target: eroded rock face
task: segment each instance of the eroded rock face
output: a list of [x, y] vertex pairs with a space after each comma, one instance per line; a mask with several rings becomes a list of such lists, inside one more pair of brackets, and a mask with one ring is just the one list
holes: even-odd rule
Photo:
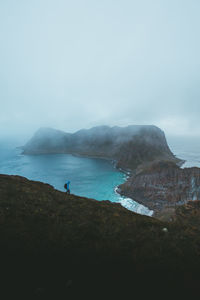
[[200, 200], [200, 168], [189, 168], [181, 169], [175, 164], [171, 162], [158, 162], [147, 167], [129, 178], [127, 182], [119, 186], [120, 192], [122, 194], [132, 198], [138, 202], [142, 204], [155, 211], [161, 211], [164, 207], [169, 206], [173, 206], [187, 203], [190, 200]]
[[72, 134], [67, 133], [53, 129], [45, 128], [38, 130], [31, 140], [23, 147], [25, 154], [65, 153], [76, 154], [83, 156], [98, 157], [115, 160], [117, 164], [117, 167], [131, 170], [136, 168], [138, 165], [160, 159], [165, 160], [171, 160], [177, 162], [181, 162], [171, 152], [167, 144], [164, 132], [155, 126], [141, 126], [134, 125], [126, 127], [119, 127], [99, 126], [86, 130], [84, 129]]

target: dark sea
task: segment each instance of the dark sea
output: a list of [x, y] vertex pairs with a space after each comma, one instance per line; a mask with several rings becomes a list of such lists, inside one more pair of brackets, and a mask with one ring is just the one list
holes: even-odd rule
[[187, 137], [183, 136], [178, 136], [180, 137], [168, 137], [167, 140], [169, 146], [172, 151], [177, 157], [182, 159], [186, 161], [182, 166], [182, 168], [196, 167], [200, 167], [200, 138], [191, 136]]
[[[118, 202], [128, 209], [141, 214], [152, 215], [152, 211], [129, 198], [123, 197], [116, 193], [116, 187], [126, 181], [127, 175], [117, 170], [111, 162], [107, 160], [92, 158], [83, 158], [67, 154], [35, 155], [23, 155], [20, 149], [16, 148], [16, 144], [3, 140], [0, 143], [0, 174], [18, 175], [26, 177], [29, 179], [48, 183], [58, 190], [64, 191], [64, 184], [66, 180], [71, 180], [70, 189], [72, 194], [83, 196], [100, 200], [109, 200], [113, 202]], [[168, 138], [169, 145], [173, 153], [178, 157], [187, 160], [183, 167], [200, 166], [200, 143], [197, 139], [191, 138], [183, 138]]]

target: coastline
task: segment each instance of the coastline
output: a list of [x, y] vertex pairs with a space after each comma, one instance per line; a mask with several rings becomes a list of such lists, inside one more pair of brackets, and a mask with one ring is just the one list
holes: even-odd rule
[[[120, 193], [120, 190], [119, 185], [117, 185], [114, 190], [115, 193], [119, 195], [122, 199], [122, 201], [120, 203], [122, 206], [129, 210], [139, 214], [144, 215], [151, 217], [153, 217], [155, 213], [154, 210], [153, 210], [146, 206], [144, 204], [137, 201], [131, 197], [129, 197]], [[118, 170], [126, 175], [126, 177], [124, 183], [126, 183], [131, 176], [132, 172], [129, 170], [124, 169], [120, 167], [117, 167], [117, 165], [113, 166]], [[134, 203], [137, 203], [138, 207], [136, 210], [131, 209], [131, 205], [132, 207]], [[127, 203], [125, 203], [126, 200]], [[116, 162], [117, 164], [117, 161]], [[124, 203], [123, 201], [124, 200]]]
[[[174, 205], [178, 204], [177, 200], [168, 200], [168, 202], [160, 200], [159, 199], [155, 189], [155, 194], [150, 195], [149, 194], [150, 198], [146, 197], [144, 193], [147, 189], [143, 187], [143, 192], [141, 189], [140, 194], [130, 192], [130, 183], [134, 188], [134, 181], [138, 182], [138, 176], [143, 173], [144, 177], [141, 183], [143, 185], [144, 182], [146, 182], [145, 171], [146, 169], [148, 176], [148, 168], [151, 168], [153, 162], [149, 162], [142, 164], [140, 164], [138, 169], [130, 169], [124, 168], [119, 165], [118, 160], [107, 156], [94, 155], [90, 154], [71, 153], [64, 151], [62, 153], [57, 151], [51, 151], [50, 153], [46, 151], [42, 153], [34, 153], [26, 154], [22, 152], [21, 154], [28, 155], [44, 155], [63, 154], [70, 155], [76, 157], [92, 159], [100, 159], [108, 162], [119, 172], [125, 175], [124, 178], [123, 183], [117, 184], [112, 189], [112, 193], [115, 193], [116, 200], [108, 200], [112, 202], [119, 203], [128, 210], [136, 213], [153, 217], [164, 214], [168, 214], [167, 210], [173, 210]], [[175, 156], [174, 164], [180, 169], [183, 164], [184, 164], [185, 160], [179, 159]], [[173, 163], [173, 159], [165, 162], [169, 165]], [[153, 163], [160, 163], [166, 160], [157, 160]], [[163, 169], [167, 171], [169, 169], [167, 165]], [[152, 168], [152, 172], [155, 173], [156, 169]], [[147, 194], [151, 191], [148, 187]], [[174, 196], [168, 199], [174, 199], [175, 196], [171, 195]], [[107, 199], [112, 199], [108, 197]], [[102, 200], [102, 198], [98, 200]], [[159, 180], [159, 178], [156, 179]]]
[[[124, 178], [125, 176], [123, 183], [117, 184], [114, 188], [113, 193], [117, 195], [117, 198], [120, 200], [115, 201], [115, 203], [119, 203], [124, 207], [129, 210], [137, 213], [149, 216], [152, 216], [152, 210], [150, 209], [146, 206], [145, 205], [138, 202], [132, 198], [121, 194], [118, 188], [120, 184], [124, 184], [130, 178], [133, 171], [129, 169], [123, 168], [117, 166], [118, 160], [103, 156], [94, 156], [86, 154], [82, 155], [83, 154], [64, 152], [54, 152], [48, 153], [50, 152], [40, 153], [35, 153], [27, 154], [23, 153], [23, 149], [21, 147], [21, 155], [31, 155], [35, 156], [40, 155], [53, 155], [62, 154], [71, 155], [75, 157], [85, 158], [96, 159], [100, 159], [106, 161], [107, 161], [119, 172], [125, 175]], [[137, 203], [137, 205], [133, 204]]]
[[[115, 191], [121, 198], [129, 197], [133, 202], [143, 206], [150, 211], [152, 208], [146, 206], [146, 200], [141, 202], [136, 200], [135, 194], [128, 193], [130, 188], [129, 183], [130, 179], [142, 171], [143, 171], [154, 162], [165, 161], [173, 162], [177, 164], [181, 164], [184, 162], [177, 158], [171, 151], [168, 145], [164, 132], [159, 128], [153, 125], [131, 125], [124, 127], [119, 127], [99, 126], [88, 129], [84, 129], [73, 133], [67, 133], [56, 130], [52, 128], [40, 128], [26, 144], [22, 148], [23, 150], [23, 154], [33, 155], [42, 154], [69, 154], [77, 157], [86, 158], [101, 159], [109, 161], [114, 167], [118, 171], [126, 175], [124, 182], [121, 184], [116, 186]], [[124, 191], [120, 191], [121, 185], [124, 185]]]
[[[117, 194], [124, 200], [128, 201], [130, 203], [125, 203], [125, 201], [123, 202], [124, 201], [119, 202], [122, 206], [131, 211], [138, 214], [145, 215], [151, 217], [155, 214], [155, 212], [147, 206], [144, 205], [144, 204], [137, 201], [131, 197], [126, 196], [121, 193], [120, 192], [119, 185], [117, 185], [116, 187], [115, 185], [114, 192]], [[71, 155], [83, 158], [90, 158], [106, 160], [113, 164], [114, 168], [125, 175], [125, 180], [123, 184], [126, 183], [131, 176], [134, 171], [134, 170], [118, 167], [117, 166], [117, 160], [106, 157], [101, 156], [83, 155], [78, 154], [74, 153], [65, 153], [67, 154], [71, 154]], [[134, 210], [130, 207], [134, 206], [134, 203], [137, 203], [138, 207], [138, 209]]]
[[[142, 214], [149, 216], [155, 216], [159, 211], [160, 213], [160, 209], [156, 210], [153, 208], [147, 205], [149, 201], [138, 201], [136, 196], [133, 198], [131, 194], [124, 192], [121, 191], [119, 186], [122, 185], [120, 184], [115, 186], [113, 193], [118, 194], [120, 199], [122, 200], [117, 203], [119, 203], [124, 207], [129, 210], [137, 213]], [[42, 155], [65, 154], [74, 156], [74, 157], [98, 159], [109, 161], [113, 166], [116, 170], [124, 174], [125, 174], [125, 179], [123, 183], [122, 184], [126, 184], [130, 178], [130, 177], [136, 173], [136, 168], [132, 170], [133, 169], [130, 169], [124, 168], [118, 165], [118, 160], [114, 159], [113, 158], [104, 156], [87, 154], [73, 153], [68, 152], [64, 151], [60, 152], [56, 151], [45, 151], [42, 153], [24, 153], [23, 150], [21, 154], [28, 155]], [[185, 161], [181, 160], [176, 157], [176, 162], [175, 162], [179, 168]], [[148, 165], [148, 163], [140, 166], [142, 166], [142, 168]]]
[[[155, 217], [159, 215], [162, 215], [163, 211], [163, 208], [158, 208], [156, 209], [151, 207], [151, 206], [152, 205], [148, 206], [148, 201], [137, 199], [137, 197], [133, 197], [130, 193], [125, 191], [125, 192], [122, 191], [118, 185], [115, 190], [116, 194], [117, 193], [123, 198], [128, 200], [129, 199], [133, 201], [145, 209], [146, 209], [150, 212], [146, 215], [153, 217]], [[125, 174], [126, 174], [126, 179], [124, 183], [122, 184], [126, 184], [131, 177], [132, 174], [133, 176], [137, 169], [133, 170], [130, 171], [122, 168], [119, 168], [116, 166], [117, 169]], [[178, 161], [174, 163], [176, 164], [178, 168], [183, 169], [183, 165], [185, 164], [186, 160], [184, 159], [178, 159], [175, 155], [175, 157], [177, 160]], [[164, 209], [164, 211], [169, 211], [174, 209], [174, 205], [173, 205], [169, 203], [168, 204]], [[146, 167], [148, 165], [147, 163]]]

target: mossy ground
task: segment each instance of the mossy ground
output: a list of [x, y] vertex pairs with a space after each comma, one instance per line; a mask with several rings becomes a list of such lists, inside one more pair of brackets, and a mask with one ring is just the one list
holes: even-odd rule
[[[200, 274], [200, 208], [197, 201], [189, 208], [185, 207], [179, 208], [170, 223], [161, 221], [157, 219], [139, 215], [129, 211], [118, 204], [107, 201], [98, 201], [64, 193], [56, 190], [51, 185], [31, 181], [19, 176], [0, 175], [0, 244], [2, 287], [10, 299], [17, 295], [29, 299], [35, 298], [48, 299], [69, 299], [74, 298], [81, 299], [79, 294], [96, 299], [101, 295], [102, 299], [109, 299], [121, 293], [124, 299], [129, 299], [128, 295], [132, 291], [132, 296], [139, 292], [141, 298], [152, 293], [155, 297], [160, 295], [160, 289], [164, 290], [164, 294], [188, 292], [189, 295], [199, 292]], [[167, 227], [167, 232], [162, 230]]]

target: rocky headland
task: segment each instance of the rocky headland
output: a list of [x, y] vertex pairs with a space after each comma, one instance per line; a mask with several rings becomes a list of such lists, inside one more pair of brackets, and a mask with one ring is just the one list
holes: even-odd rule
[[200, 168], [192, 167], [194, 168], [186, 168], [182, 169], [173, 162], [160, 161], [148, 165], [143, 168], [139, 169], [123, 184], [119, 186], [119, 191], [121, 194], [129, 197], [153, 210], [156, 213], [166, 209], [173, 208], [178, 205], [186, 204], [189, 200], [200, 200]]
[[164, 297], [181, 296], [192, 297], [200, 293], [200, 255], [199, 251], [200, 239], [200, 201], [192, 201], [183, 206], [179, 206], [174, 212], [171, 222], [165, 222], [149, 217], [136, 214], [125, 209], [119, 204], [106, 201], [98, 201], [66, 194], [55, 189], [51, 186], [40, 182], [30, 181], [23, 177], [17, 176], [0, 175], [0, 222], [1, 292], [5, 299], [80, 299], [113, 299], [118, 296], [128, 299], [130, 295], [142, 299], [147, 299], [151, 294], [156, 300]]
[[104, 158], [116, 161], [116, 167], [128, 170], [135, 170], [139, 165], [154, 161], [155, 160], [164, 160], [173, 161], [180, 164], [182, 161], [175, 157], [168, 147], [164, 132], [155, 126], [143, 126], [131, 125], [133, 126], [119, 127], [100, 126], [89, 129], [83, 129], [71, 134], [49, 128], [43, 128], [39, 129], [27, 144], [23, 148], [24, 154], [32, 154], [67, 153], [75, 155]]

